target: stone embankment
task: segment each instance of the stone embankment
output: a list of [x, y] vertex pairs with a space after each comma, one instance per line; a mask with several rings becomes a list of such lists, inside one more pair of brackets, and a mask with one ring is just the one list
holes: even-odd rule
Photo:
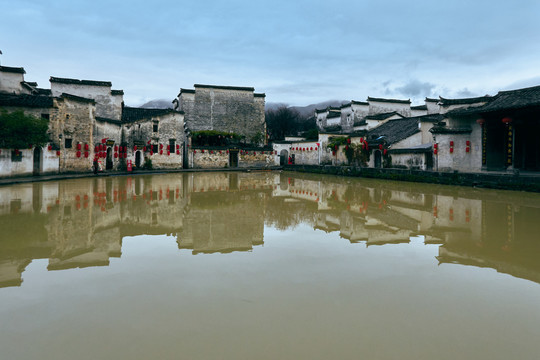
[[286, 165], [284, 170], [312, 173], [371, 178], [414, 182], [476, 187], [511, 190], [521, 191], [540, 192], [540, 173], [507, 173], [503, 172], [493, 173], [478, 173], [446, 172], [425, 171], [421, 170], [391, 169], [381, 168], [383, 169], [345, 166], [333, 166], [327, 165], [323, 166], [309, 165]]

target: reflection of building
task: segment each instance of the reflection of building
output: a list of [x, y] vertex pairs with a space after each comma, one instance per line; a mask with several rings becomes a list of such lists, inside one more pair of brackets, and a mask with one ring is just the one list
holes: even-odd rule
[[167, 234], [175, 238], [180, 249], [191, 249], [193, 254], [251, 250], [254, 246], [263, 244], [264, 226], [285, 230], [302, 223], [327, 232], [335, 232], [352, 243], [363, 243], [367, 246], [409, 243], [412, 236], [423, 235], [425, 244], [440, 244], [438, 263], [455, 263], [487, 267], [540, 283], [539, 246], [535, 235], [540, 232], [540, 195], [506, 192], [478, 191], [460, 188], [440, 188], [429, 185], [408, 184], [281, 173], [227, 173], [223, 172], [85, 179], [69, 181], [26, 184], [0, 188], [0, 286], [19, 286], [22, 281], [22, 272], [33, 259], [49, 259], [48, 270], [108, 265], [110, 257], [121, 257], [122, 238], [129, 236]]

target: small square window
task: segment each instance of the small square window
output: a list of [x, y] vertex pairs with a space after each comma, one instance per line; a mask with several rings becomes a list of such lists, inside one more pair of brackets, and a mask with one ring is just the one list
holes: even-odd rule
[[22, 152], [19, 150], [12, 150], [11, 153], [11, 161], [14, 162], [21, 162], [22, 160]]
[[153, 153], [157, 153], [158, 151], [158, 146], [159, 145], [156, 144], [152, 145], [152, 151]]
[[48, 114], [43, 113], [42, 115], [41, 113], [41, 118], [47, 120], [51, 119], [50, 118], [50, 115]]
[[72, 148], [72, 139], [67, 139], [66, 137], [65, 142], [65, 147], [66, 149], [71, 148]]
[[159, 124], [158, 122], [154, 122], [153, 125], [153, 132], [158, 132], [158, 124]]

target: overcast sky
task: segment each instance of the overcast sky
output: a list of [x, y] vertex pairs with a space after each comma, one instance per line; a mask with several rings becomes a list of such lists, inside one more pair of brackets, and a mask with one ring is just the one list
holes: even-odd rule
[[266, 101], [305, 105], [331, 99], [365, 101], [367, 96], [406, 99], [410, 98], [414, 104], [421, 104], [426, 96], [454, 98], [494, 94], [500, 90], [540, 85], [540, 0], [455, 0], [449, 1], [417, 0], [411, 1], [389, 0], [324, 1], [314, 0], [189, 0], [133, 0], [129, 1], [101, 0], [84, 1], [70, 0], [0, 0], [0, 64], [7, 66], [25, 67], [27, 81], [37, 81], [40, 87], [49, 88], [49, 76], [112, 81], [114, 89], [124, 89], [126, 105], [136, 106], [153, 99], [174, 99], [181, 88], [192, 88], [195, 83], [205, 84], [255, 87], [256, 92], [266, 92]]

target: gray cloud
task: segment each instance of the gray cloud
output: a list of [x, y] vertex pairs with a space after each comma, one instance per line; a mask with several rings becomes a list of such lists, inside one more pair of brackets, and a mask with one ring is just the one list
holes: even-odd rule
[[406, 97], [411, 97], [415, 98], [421, 96], [428, 96], [426, 97], [432, 96], [432, 93], [436, 86], [434, 84], [427, 82], [422, 82], [418, 80], [410, 80], [409, 82], [402, 86], [395, 88], [393, 92], [400, 94]]

